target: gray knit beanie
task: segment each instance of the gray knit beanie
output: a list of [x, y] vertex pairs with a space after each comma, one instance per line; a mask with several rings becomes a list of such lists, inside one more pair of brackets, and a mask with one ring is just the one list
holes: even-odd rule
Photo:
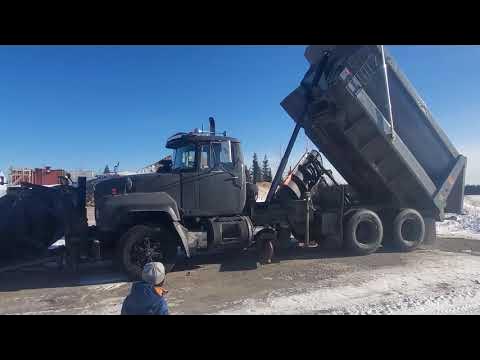
[[164, 281], [165, 277], [165, 269], [163, 264], [159, 262], [150, 262], [145, 265], [143, 269], [142, 275], [142, 279], [146, 282], [150, 283], [150, 284], [155, 286], [160, 284]]

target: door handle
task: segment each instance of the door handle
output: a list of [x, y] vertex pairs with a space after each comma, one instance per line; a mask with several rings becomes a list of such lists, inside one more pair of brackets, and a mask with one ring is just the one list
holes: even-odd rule
[[232, 177], [225, 179], [225, 181], [230, 181], [237, 180], [240, 178], [237, 176], [232, 176]]

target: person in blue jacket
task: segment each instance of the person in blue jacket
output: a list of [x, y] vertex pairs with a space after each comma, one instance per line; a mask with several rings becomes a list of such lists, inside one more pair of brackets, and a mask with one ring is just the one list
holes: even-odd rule
[[142, 272], [142, 281], [136, 282], [133, 284], [129, 295], [125, 299], [122, 306], [121, 313], [123, 315], [168, 315], [169, 313], [168, 306], [164, 296], [169, 292], [162, 287], [165, 281], [165, 269], [162, 263], [158, 262], [146, 263]]

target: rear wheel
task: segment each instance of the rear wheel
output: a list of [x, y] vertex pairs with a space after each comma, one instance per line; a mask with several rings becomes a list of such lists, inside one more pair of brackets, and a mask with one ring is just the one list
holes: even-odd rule
[[131, 278], [136, 280], [141, 279], [141, 275], [144, 265], [149, 262], [160, 262], [164, 265], [166, 272], [170, 272], [175, 265], [177, 253], [177, 242], [172, 232], [164, 228], [157, 229], [150, 226], [142, 225], [136, 225], [131, 228], [124, 234], [120, 240], [117, 252], [117, 259], [123, 269]]
[[355, 211], [348, 216], [344, 228], [344, 245], [349, 252], [356, 255], [366, 255], [375, 252], [381, 245], [383, 234], [383, 228], [381, 220], [375, 212], [365, 209], [361, 209]]
[[413, 209], [406, 209], [399, 212], [394, 219], [393, 223], [391, 240], [389, 238], [391, 247], [396, 250], [407, 252], [415, 250], [423, 241], [425, 237], [425, 223], [421, 214], [417, 211]]

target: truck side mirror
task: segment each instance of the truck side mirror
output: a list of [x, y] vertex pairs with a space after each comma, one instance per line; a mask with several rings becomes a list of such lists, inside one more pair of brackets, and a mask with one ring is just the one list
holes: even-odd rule
[[0, 178], [0, 185], [5, 185], [4, 177], [2, 175]]
[[59, 179], [59, 183], [63, 186], [67, 186], [69, 185], [69, 181], [67, 177], [65, 176], [59, 176], [58, 179]]

